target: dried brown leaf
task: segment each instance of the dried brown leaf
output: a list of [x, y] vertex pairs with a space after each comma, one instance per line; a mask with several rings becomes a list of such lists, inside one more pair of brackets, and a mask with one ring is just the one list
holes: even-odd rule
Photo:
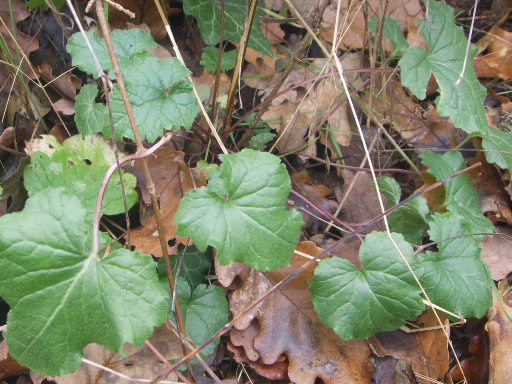
[[28, 369], [27, 368], [18, 364], [18, 362], [9, 355], [8, 351], [8, 347], [4, 339], [0, 344], [0, 380], [15, 376]]
[[[380, 333], [373, 338], [370, 342], [379, 357], [383, 357], [387, 355], [392, 356], [397, 359], [406, 361], [410, 363], [414, 371], [435, 380], [442, 381], [444, 376], [448, 370], [450, 365], [450, 358], [448, 348], [448, 342], [442, 329], [423, 331], [420, 328], [426, 328], [440, 326], [432, 310], [429, 310], [420, 315], [415, 323], [419, 327], [420, 331], [412, 333], [407, 333], [401, 330]], [[422, 379], [418, 379], [419, 384], [427, 384], [432, 382]], [[438, 312], [443, 322], [444, 320], [446, 326], [449, 322]]]
[[[132, 345], [127, 345], [125, 349], [127, 357], [121, 356], [114, 353], [102, 346], [97, 344], [90, 344], [84, 349], [85, 358], [125, 375], [137, 379], [152, 379], [158, 375], [165, 367], [164, 363], [160, 361], [146, 344], [139, 348], [136, 348]], [[34, 384], [42, 384], [45, 380], [52, 380], [57, 384], [71, 384], [84, 383], [107, 384], [125, 384], [127, 380], [108, 372], [87, 364], [83, 364], [75, 373], [52, 378], [31, 371], [31, 377]], [[155, 347], [168, 360], [176, 359], [182, 357], [182, 349], [179, 341], [164, 325], [155, 329], [152, 336], [149, 340]], [[176, 374], [171, 374], [166, 380], [177, 380]]]
[[494, 222], [498, 222], [512, 224], [512, 211], [510, 207], [510, 198], [504, 189], [502, 179], [495, 166], [486, 162], [485, 156], [485, 152], [480, 152], [476, 157], [468, 160], [469, 166], [480, 161], [482, 165], [470, 173], [471, 178], [476, 189], [480, 196], [481, 205], [483, 213]]
[[[381, 211], [376, 190], [373, 181], [371, 174], [366, 172], [358, 172], [346, 169], [342, 169], [342, 175], [344, 180], [344, 184], [342, 190], [336, 189], [335, 191], [337, 199], [340, 203], [344, 201], [341, 217], [343, 221], [356, 224], [364, 223], [379, 215]], [[380, 221], [365, 230], [364, 233], [368, 233], [374, 230], [383, 230], [383, 223]], [[351, 189], [351, 184], [354, 184]]]
[[[407, 29], [411, 26], [416, 26], [418, 19], [423, 17], [423, 13], [421, 4], [419, 0], [392, 0], [385, 2], [378, 0], [369, 0], [365, 1], [357, 0], [341, 0], [340, 14], [339, 16], [341, 32], [341, 49], [356, 48], [363, 48], [365, 34], [369, 33], [366, 26], [367, 22], [371, 16], [376, 15], [379, 17], [388, 16], [400, 21], [403, 29]], [[327, 42], [332, 42], [333, 38], [336, 16], [337, 6], [337, 2], [332, 2], [323, 13], [320, 34]], [[384, 41], [384, 48], [388, 51], [393, 51], [389, 41]]]
[[[512, 355], [510, 351], [512, 347], [512, 323], [509, 319], [512, 315], [512, 308], [506, 303], [499, 299], [494, 294], [494, 304], [488, 312], [488, 321], [486, 325], [486, 329], [489, 335], [490, 347], [489, 370], [489, 384], [509, 384], [512, 380]], [[508, 288], [506, 282], [502, 281], [498, 288], [501, 295]]]
[[[167, 38], [167, 33], [163, 25], [154, 1], [152, 0], [116, 0], [117, 3], [135, 14], [134, 20], [124, 13], [119, 11], [113, 7], [110, 8], [109, 24], [112, 28], [125, 29], [128, 22], [138, 25], [143, 23], [147, 24], [155, 40], [159, 41]], [[171, 7], [169, 2], [161, 2], [165, 12], [169, 16], [182, 12], [180, 9]]]
[[[174, 217], [176, 213], [181, 199], [185, 193], [193, 188], [193, 183], [190, 171], [183, 159], [185, 153], [174, 150], [170, 144], [162, 147], [146, 159], [155, 185], [155, 190], [160, 206], [166, 241], [176, 238], [176, 245], [167, 248], [170, 254], [175, 254], [179, 242], [185, 243], [186, 239], [175, 236], [177, 227], [174, 223]], [[125, 170], [135, 175], [142, 194], [141, 217], [142, 227], [131, 232], [131, 240], [135, 248], [145, 253], [160, 257], [162, 253], [156, 220], [151, 207], [151, 199], [143, 169], [143, 162], [139, 160]]]
[[512, 229], [502, 226], [497, 228], [498, 232], [504, 234], [505, 236], [496, 234], [493, 236], [487, 236], [485, 240], [481, 242], [482, 248], [482, 252], [481, 257], [489, 269], [494, 280], [498, 281], [503, 279], [510, 273], [512, 272], [512, 254], [509, 252], [512, 247]]
[[500, 78], [504, 80], [510, 80], [512, 77], [512, 62], [510, 58], [512, 54], [512, 32], [509, 32], [497, 26], [493, 26], [488, 35], [490, 39], [485, 51], [476, 57], [474, 64], [476, 73], [478, 77]]
[[[253, 361], [255, 369], [262, 364], [266, 366], [288, 362], [288, 376], [290, 381], [305, 384], [314, 383], [318, 377], [326, 384], [345, 382], [365, 384], [369, 383], [373, 368], [369, 359], [370, 351], [366, 343], [360, 340], [345, 341], [336, 336], [333, 331], [320, 322], [314, 310], [307, 282], [313, 275], [314, 266], [312, 266], [278, 292], [273, 294], [259, 306], [249, 313], [236, 324], [230, 336], [232, 345], [242, 347], [246, 356], [244, 361], [251, 365]], [[309, 259], [296, 254], [292, 257], [291, 266], [265, 275], [253, 269], [241, 265], [222, 267], [216, 264], [219, 281], [224, 285], [233, 281], [232, 276], [239, 271], [241, 286], [234, 290], [230, 299], [230, 309], [235, 316], [272, 286], [271, 281], [275, 283], [284, 278]], [[296, 249], [312, 256], [318, 255], [322, 250], [310, 242], [301, 242]], [[222, 268], [228, 268], [228, 273], [223, 273]], [[266, 374], [260, 369], [260, 374]], [[223, 275], [229, 276], [224, 280]], [[239, 269], [236, 273], [233, 268]]]

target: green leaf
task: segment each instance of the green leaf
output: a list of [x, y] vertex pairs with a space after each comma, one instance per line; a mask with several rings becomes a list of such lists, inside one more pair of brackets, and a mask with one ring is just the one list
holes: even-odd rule
[[[199, 107], [192, 90], [192, 84], [185, 78], [191, 74], [175, 57], [162, 61], [152, 56], [139, 58], [124, 68], [124, 73], [128, 95], [132, 106], [142, 139], [152, 142], [164, 134], [164, 130], [179, 130], [181, 126], [190, 129], [199, 111]], [[114, 116], [116, 135], [118, 139], [122, 137], [133, 139], [133, 132], [126, 112], [124, 103], [118, 86], [116, 86], [111, 100], [112, 110]]]
[[[384, 36], [390, 39], [393, 45], [393, 52], [391, 56], [402, 56], [405, 51], [409, 46], [409, 45], [402, 31], [400, 21], [386, 16], [384, 26]], [[372, 32], [377, 33], [378, 17], [375, 15], [370, 18], [369, 26]]]
[[[388, 216], [388, 221], [393, 231], [400, 233], [404, 236], [405, 240], [411, 243], [418, 243], [422, 238], [427, 226], [426, 216], [429, 210], [426, 200], [422, 197], [418, 197], [398, 208]], [[400, 186], [394, 178], [385, 176], [378, 180], [381, 192], [385, 195], [388, 200], [387, 209], [391, 208], [399, 203], [401, 194]]]
[[75, 122], [80, 133], [84, 135], [92, 135], [98, 133], [102, 133], [107, 137], [111, 137], [111, 130], [110, 126], [107, 106], [100, 103], [94, 103], [98, 93], [97, 85], [83, 85], [79, 93], [76, 98], [75, 105]]
[[[78, 197], [85, 208], [90, 212], [94, 210], [98, 194], [105, 175], [109, 167], [115, 163], [114, 151], [102, 138], [95, 136], [74, 136], [68, 139], [61, 145], [52, 136], [44, 136], [39, 145], [46, 146], [45, 152], [35, 152], [31, 158], [31, 164], [24, 169], [24, 184], [30, 196], [47, 188], [65, 187], [68, 194]], [[111, 179], [103, 201], [103, 213], [110, 215], [118, 214], [124, 212], [124, 205], [120, 181], [118, 175], [114, 175]], [[136, 180], [133, 175], [124, 173], [123, 178], [127, 203], [128, 207], [133, 206], [139, 197], [135, 190]]]
[[[217, 72], [217, 68], [219, 53], [219, 49], [214, 46], [209, 46], [204, 49], [202, 54], [200, 64], [207, 70], [213, 73]], [[237, 49], [231, 51], [222, 53], [222, 58], [220, 67], [221, 71], [227, 71], [232, 69], [236, 66], [236, 62], [238, 53]]]
[[222, 165], [211, 176], [208, 186], [188, 192], [181, 201], [175, 220], [179, 224], [177, 233], [181, 236], [191, 236], [199, 250], [204, 250], [209, 244], [218, 250], [217, 256], [221, 264], [240, 262], [264, 271], [281, 268], [289, 264], [303, 224], [302, 216], [297, 210], [286, 210], [287, 197], [291, 189], [290, 179], [285, 167], [276, 155], [245, 149], [236, 154], [221, 155]]
[[[46, 3], [47, 0], [29, 0], [25, 5], [30, 9], [32, 10], [40, 6], [45, 10], [46, 10], [50, 9]], [[63, 7], [66, 2], [65, 0], [51, 0], [54, 5], [59, 9]]]
[[430, 227], [429, 233], [431, 241], [437, 241], [438, 252], [429, 251], [419, 257], [413, 267], [418, 275], [422, 284], [432, 301], [436, 304], [454, 313], [463, 315], [465, 317], [484, 317], [492, 303], [492, 294], [491, 287], [493, 283], [487, 268], [480, 259], [481, 247], [473, 236], [453, 237], [471, 232], [471, 225], [463, 217], [450, 213], [434, 215], [429, 223]]
[[[119, 60], [130, 101], [142, 139], [153, 142], [167, 130], [184, 128], [189, 129], [200, 110], [192, 90], [192, 84], [186, 79], [191, 73], [176, 58], [160, 60], [144, 50], [157, 47], [150, 34], [138, 29], [126, 30], [114, 30], [112, 37]], [[97, 95], [93, 86], [84, 86], [77, 99], [77, 106], [75, 120], [81, 133], [91, 134], [100, 132], [111, 139], [111, 130], [107, 107], [93, 102]], [[116, 139], [128, 138], [133, 140], [134, 137], [119, 87], [115, 85], [111, 101]], [[80, 33], [77, 33], [70, 38], [67, 47], [73, 59], [73, 63], [86, 72], [97, 75], [96, 67]], [[102, 67], [106, 70], [112, 70], [105, 40], [97, 36], [96, 31], [89, 31], [88, 35]]]
[[260, 151], [264, 151], [269, 142], [273, 140], [276, 136], [276, 134], [271, 132], [270, 128], [265, 128], [261, 129], [258, 129], [248, 142], [247, 148], [256, 150]]
[[[193, 289], [205, 280], [205, 274], [211, 266], [212, 260], [212, 255], [210, 251], [201, 252], [194, 246], [188, 246], [183, 254], [183, 247], [181, 247], [176, 255], [170, 256], [172, 270], [175, 280], [178, 273], [180, 278], [185, 280], [190, 286]], [[158, 262], [158, 274], [165, 280], [165, 284], [168, 284], [167, 275], [164, 258], [162, 256]]]
[[[479, 196], [473, 185], [469, 175], [463, 174], [445, 183], [446, 196], [444, 204], [448, 210], [463, 217], [471, 223], [471, 232], [481, 232], [490, 233], [494, 232], [494, 224], [482, 214]], [[465, 168], [465, 162], [459, 151], [448, 152], [442, 155], [434, 153], [430, 151], [425, 151], [420, 156], [424, 164], [428, 165], [428, 172], [434, 176], [439, 181], [451, 176]]]
[[[182, 281], [178, 283], [178, 297], [181, 311], [187, 334], [196, 346], [203, 344], [220, 329], [229, 322], [229, 316], [230, 314], [228, 302], [225, 296], [224, 290], [220, 287], [212, 285], [199, 284], [193, 291], [187, 282]], [[200, 355], [205, 358], [213, 353], [220, 340], [217, 339], [200, 352]], [[174, 316], [171, 311], [170, 316], [171, 320], [175, 321]], [[193, 362], [198, 363], [194, 359]]]
[[428, 51], [423, 48], [407, 48], [399, 62], [402, 83], [410, 89], [417, 98], [424, 99], [426, 94], [426, 87], [432, 73], [440, 86], [440, 96], [437, 101], [439, 115], [450, 117], [457, 128], [462, 128], [466, 133], [482, 136], [484, 149], [492, 151], [486, 153], [488, 161], [493, 162], [504, 168], [512, 165], [512, 154], [503, 152], [512, 151], [512, 133], [499, 131], [488, 124], [483, 105], [486, 95], [486, 89], [479, 83], [473, 68], [473, 62], [478, 49], [475, 45], [471, 45], [463, 78], [458, 82], [460, 74], [463, 68], [466, 55], [467, 40], [462, 27], [456, 26], [453, 9], [449, 6], [435, 0], [427, 1], [428, 8], [428, 20], [420, 20], [419, 26], [429, 46]]
[[153, 328], [166, 320], [166, 293], [160, 288], [155, 271], [155, 265], [150, 256], [124, 249], [116, 250], [102, 259], [89, 254], [92, 227], [89, 223], [87, 212], [78, 199], [65, 193], [63, 188], [44, 190], [30, 198], [22, 212], [6, 215], [0, 218], [0, 294], [11, 306], [6, 335], [9, 352], [19, 363], [37, 371], [54, 377], [75, 371], [80, 365], [84, 347], [90, 343], [99, 343], [118, 353], [123, 354], [123, 345], [128, 342], [139, 346], [151, 335]]
[[[120, 65], [123, 70], [135, 59], [151, 56], [146, 50], [158, 47], [151, 34], [141, 29], [132, 29], [128, 30], [114, 30], [112, 33], [112, 40]], [[80, 69], [98, 78], [98, 69], [81, 32], [76, 32], [68, 41], [66, 48], [72, 57], [72, 64], [77, 66]], [[111, 78], [115, 79], [115, 76], [104, 38], [98, 36], [97, 30], [91, 30], [85, 33], [89, 40], [101, 67], [104, 71], [108, 71]]]
[[[414, 317], [423, 311], [424, 307], [421, 296], [421, 292], [408, 268], [385, 232], [371, 232], [360, 247], [361, 270], [347, 260], [335, 257], [321, 261], [315, 271], [315, 277], [309, 282], [315, 309], [322, 321], [344, 339], [367, 338], [378, 332], [395, 329], [403, 325], [406, 320]], [[407, 261], [412, 262], [414, 254], [412, 248], [399, 233], [391, 235]]]
[[[211, 0], [207, 1], [201, 0], [189, 0], [183, 3], [183, 8], [186, 13], [196, 18], [204, 41], [209, 45], [217, 45], [220, 41], [221, 15], [221, 5], [220, 0]], [[224, 29], [224, 39], [239, 43], [243, 35], [248, 3], [246, 0], [224, 0], [224, 16], [225, 20]], [[269, 56], [273, 56], [269, 43], [263, 34], [260, 27], [259, 18], [261, 12], [257, 10], [254, 20], [249, 39], [248, 46], [253, 48]]]

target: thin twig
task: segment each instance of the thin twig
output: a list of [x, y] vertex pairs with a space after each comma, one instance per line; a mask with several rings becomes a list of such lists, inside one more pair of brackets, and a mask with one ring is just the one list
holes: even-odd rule
[[221, 72], [222, 57], [224, 46], [224, 35], [225, 21], [224, 4], [224, 0], [220, 0], [220, 12], [221, 16], [220, 31], [220, 39], [218, 51], [217, 69], [212, 96], [212, 120], [215, 125], [217, 118], [217, 112], [218, 110], [216, 106], [217, 102], [217, 98], [220, 86], [221, 78], [222, 70]]

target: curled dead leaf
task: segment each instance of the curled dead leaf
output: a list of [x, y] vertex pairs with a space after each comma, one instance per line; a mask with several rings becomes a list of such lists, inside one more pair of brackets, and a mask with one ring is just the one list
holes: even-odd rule
[[487, 45], [486, 50], [477, 56], [474, 62], [475, 70], [478, 77], [500, 78], [504, 80], [510, 80], [512, 77], [512, 62], [510, 58], [512, 54], [512, 32], [509, 32], [497, 26], [493, 26], [491, 30], [488, 32]]

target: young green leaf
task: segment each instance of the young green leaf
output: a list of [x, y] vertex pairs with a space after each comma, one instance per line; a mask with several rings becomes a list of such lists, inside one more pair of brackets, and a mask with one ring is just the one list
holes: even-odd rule
[[255, 134], [251, 138], [248, 143], [247, 148], [256, 150], [260, 151], [264, 151], [269, 142], [273, 140], [276, 136], [276, 133], [271, 132], [270, 128], [263, 128], [255, 131]]
[[[65, 187], [68, 194], [78, 197], [83, 206], [90, 212], [94, 210], [98, 194], [106, 172], [111, 165], [115, 163], [114, 151], [102, 138], [95, 136], [74, 136], [68, 139], [61, 145], [51, 136], [45, 136], [39, 141], [41, 148], [46, 147], [45, 152], [39, 151], [34, 153], [31, 158], [31, 164], [24, 169], [24, 184], [30, 196], [47, 188]], [[103, 204], [103, 213], [110, 215], [118, 214], [124, 212], [123, 197], [119, 177], [112, 177], [106, 192]], [[126, 199], [128, 207], [133, 206], [139, 197], [135, 190], [136, 180], [133, 175], [124, 172], [123, 177]]]
[[[220, 41], [221, 15], [221, 5], [220, 0], [212, 0], [208, 1], [198, 0], [189, 0], [183, 3], [184, 12], [196, 18], [204, 41], [209, 45], [217, 45]], [[244, 0], [224, 0], [224, 39], [239, 43], [242, 37], [244, 29], [248, 2]], [[261, 12], [257, 11], [255, 16], [250, 35], [248, 45], [253, 48], [269, 56], [273, 56], [269, 42], [263, 34], [260, 27], [259, 18]]]
[[[212, 262], [212, 256], [211, 251], [207, 250], [204, 252], [199, 251], [195, 246], [188, 246], [183, 255], [183, 247], [180, 247], [178, 254], [170, 256], [172, 271], [175, 278], [178, 275], [180, 279], [184, 279], [189, 285], [192, 290], [205, 280], [205, 274], [211, 266]], [[165, 266], [165, 261], [163, 257], [161, 257], [158, 262], [158, 275], [165, 280], [165, 284], [167, 284], [167, 274]]]
[[222, 164], [218, 170], [212, 173], [208, 186], [188, 192], [181, 201], [175, 220], [179, 224], [177, 233], [181, 236], [191, 236], [199, 250], [204, 250], [209, 244], [217, 249], [219, 262], [224, 265], [236, 262], [242, 262], [264, 271], [281, 268], [289, 264], [303, 224], [302, 216], [295, 210], [286, 210], [286, 204], [288, 195], [291, 189], [289, 175], [277, 156], [244, 148], [240, 153], [221, 156]]
[[155, 272], [155, 265], [150, 256], [124, 249], [118, 249], [102, 259], [89, 254], [92, 228], [89, 223], [87, 211], [77, 198], [67, 194], [63, 188], [49, 188], [36, 194], [28, 200], [22, 212], [6, 215], [0, 218], [0, 294], [11, 306], [6, 335], [9, 352], [18, 362], [34, 370], [54, 377], [75, 371], [80, 365], [84, 347], [90, 343], [99, 343], [118, 353], [123, 354], [123, 345], [128, 342], [140, 346], [152, 333], [153, 327], [163, 322], [166, 316], [166, 294], [159, 284]]
[[429, 251], [417, 258], [414, 267], [423, 286], [434, 303], [454, 313], [469, 317], [482, 318], [492, 304], [492, 293], [491, 288], [493, 283], [487, 268], [480, 259], [481, 248], [473, 236], [455, 237], [471, 232], [471, 225], [462, 217], [449, 212], [444, 214], [435, 214], [429, 222], [430, 228], [429, 233], [431, 241], [437, 241], [438, 252]]
[[399, 62], [402, 83], [410, 89], [417, 98], [424, 99], [426, 95], [426, 87], [431, 75], [435, 76], [440, 88], [440, 96], [437, 101], [439, 115], [450, 117], [456, 126], [471, 134], [482, 136], [484, 149], [492, 150], [486, 153], [488, 161], [497, 163], [500, 167], [505, 168], [512, 166], [512, 133], [500, 131], [488, 125], [483, 105], [486, 94], [485, 88], [479, 83], [473, 68], [473, 63], [477, 50], [477, 46], [471, 45], [464, 76], [459, 80], [466, 56], [467, 41], [462, 27], [456, 26], [453, 9], [449, 6], [435, 0], [431, 0], [427, 2], [428, 8], [428, 20], [420, 20], [419, 27], [429, 46], [428, 51], [423, 48], [407, 48]]
[[[471, 223], [471, 228], [470, 232], [494, 232], [494, 224], [482, 214], [479, 195], [473, 186], [470, 176], [466, 174], [459, 176], [445, 183], [446, 198], [444, 204], [448, 210], [463, 217]], [[465, 162], [460, 152], [448, 152], [442, 155], [434, 153], [430, 151], [425, 151], [420, 156], [422, 160], [428, 167], [428, 172], [434, 176], [439, 181], [453, 175], [465, 167]]]
[[[386, 16], [384, 26], [384, 36], [390, 39], [393, 45], [393, 52], [390, 56], [402, 56], [405, 51], [409, 46], [409, 45], [402, 31], [400, 21]], [[369, 26], [372, 32], [377, 33], [378, 17], [375, 15], [370, 18]]]
[[[224, 290], [220, 287], [212, 285], [199, 284], [196, 288], [192, 289], [184, 280], [178, 283], [178, 299], [180, 304], [180, 308], [185, 325], [187, 336], [192, 340], [195, 345], [201, 345], [225, 325], [229, 322], [229, 316], [230, 314], [228, 302], [225, 296]], [[213, 353], [220, 340], [218, 338], [199, 353], [204, 359]], [[174, 317], [171, 311], [170, 317], [174, 322]]]
[[[429, 213], [427, 202], [423, 197], [418, 197], [400, 207], [388, 216], [389, 223], [393, 231], [400, 233], [404, 236], [405, 240], [411, 243], [418, 243], [421, 239], [427, 227], [426, 215]], [[401, 192], [398, 182], [393, 177], [383, 176], [378, 181], [381, 192], [388, 198], [387, 208], [390, 208], [398, 204], [400, 200]]]
[[[344, 339], [367, 338], [378, 332], [395, 329], [404, 324], [405, 320], [415, 317], [424, 310], [420, 290], [406, 265], [386, 233], [382, 232], [371, 232], [360, 247], [361, 270], [347, 260], [335, 257], [321, 261], [315, 272], [315, 276], [309, 283], [315, 309], [321, 320]], [[405, 258], [412, 263], [414, 254], [412, 248], [401, 235], [393, 233], [392, 236]]]
[[92, 135], [100, 132], [107, 137], [111, 137], [111, 129], [109, 121], [108, 110], [106, 105], [100, 103], [96, 103], [95, 100], [98, 95], [98, 89], [96, 85], [86, 84], [81, 89], [75, 100], [75, 121], [78, 131], [83, 135]]
[[[213, 73], [217, 72], [217, 68], [219, 53], [219, 49], [214, 46], [209, 46], [204, 49], [202, 54], [200, 64], [207, 70]], [[232, 69], [235, 67], [238, 53], [237, 49], [231, 51], [222, 53], [220, 69], [222, 71], [227, 71]]]
[[[151, 56], [146, 50], [159, 47], [149, 33], [141, 29], [135, 28], [128, 30], [114, 30], [112, 33], [112, 39], [115, 51], [118, 57], [121, 68], [123, 69], [131, 63], [134, 59]], [[72, 64], [76, 66], [83, 71], [97, 77], [98, 71], [93, 57], [91, 54], [82, 34], [79, 32], [73, 35], [68, 41], [66, 48], [72, 58]], [[105, 41], [102, 37], [98, 36], [97, 30], [89, 30], [86, 34], [103, 70], [108, 71], [111, 78], [115, 79], [115, 74], [112, 69], [112, 65]]]
[[[152, 56], [139, 58], [126, 66], [123, 71], [130, 100], [141, 135], [142, 139], [153, 142], [167, 130], [179, 130], [181, 126], [190, 129], [195, 118], [200, 110], [192, 90], [192, 84], [185, 78], [191, 74], [175, 57], [162, 61]], [[125, 137], [133, 139], [132, 128], [127, 116], [124, 103], [118, 86], [116, 86], [111, 100], [114, 123], [117, 138]]]
[[[158, 47], [149, 33], [138, 29], [124, 31], [118, 30], [113, 32], [112, 37], [119, 60], [129, 97], [142, 139], [153, 142], [167, 130], [184, 128], [189, 129], [199, 111], [199, 107], [192, 91], [192, 85], [186, 78], [191, 74], [176, 58], [161, 61], [145, 50]], [[93, 102], [97, 94], [91, 86], [85, 86], [78, 96], [75, 118], [79, 131], [84, 134], [103, 133], [107, 138], [112, 137], [107, 107]], [[132, 130], [118, 84], [115, 86], [111, 101], [116, 139], [128, 138], [135, 139]], [[69, 39], [67, 48], [73, 59], [73, 63], [86, 72], [97, 75], [97, 71], [93, 60], [80, 33], [76, 33]], [[99, 37], [95, 31], [89, 31], [88, 36], [103, 69], [113, 71], [104, 39]]]

